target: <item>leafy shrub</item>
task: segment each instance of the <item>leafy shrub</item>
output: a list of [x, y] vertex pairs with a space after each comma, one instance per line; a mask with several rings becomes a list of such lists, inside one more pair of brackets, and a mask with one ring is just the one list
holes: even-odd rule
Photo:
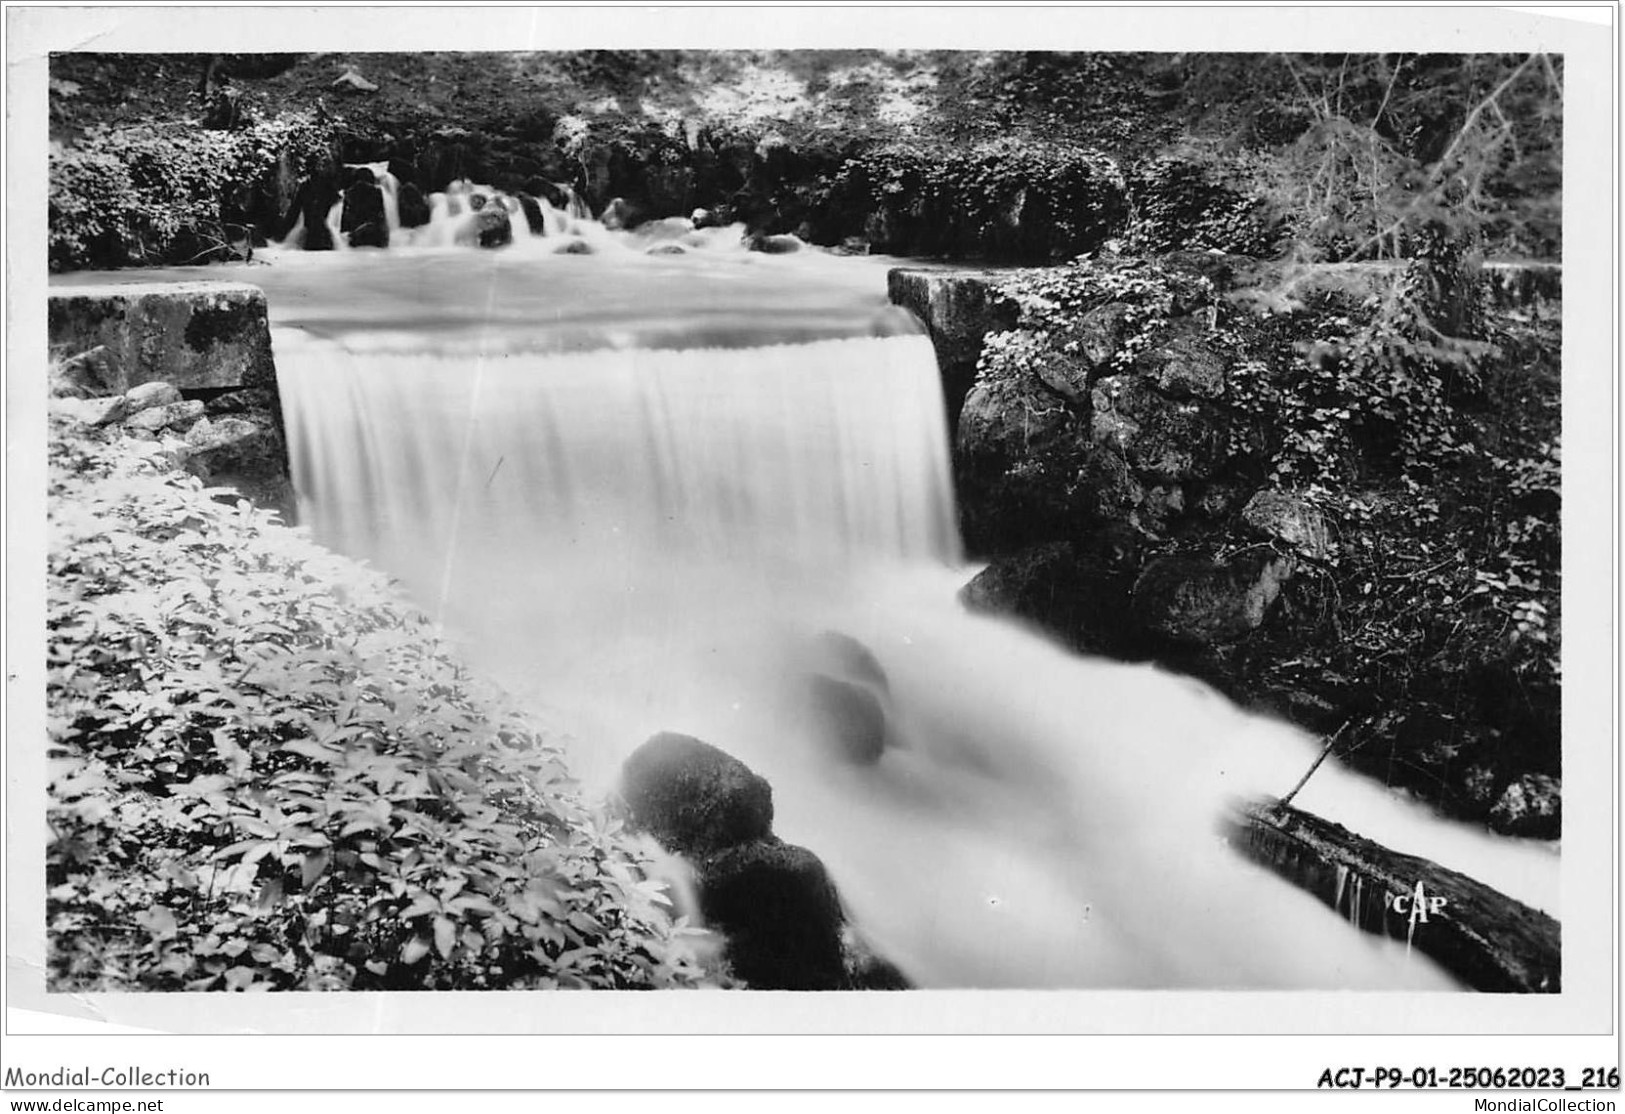
[[244, 215], [231, 199], [246, 192], [275, 193], [279, 158], [297, 175], [324, 155], [331, 140], [329, 125], [312, 117], [288, 116], [254, 122], [237, 131], [210, 131], [191, 124], [90, 129], [72, 146], [52, 145], [48, 180], [49, 258], [51, 270], [199, 262], [219, 252], [244, 231], [228, 227]]
[[1114, 162], [1098, 152], [1084, 147], [1000, 139], [961, 148], [903, 141], [875, 146], [844, 162], [831, 184], [832, 204], [874, 215], [870, 230], [882, 250], [1036, 260], [1070, 256], [1097, 248], [1120, 222], [1124, 211], [1122, 178]]
[[1210, 171], [1198, 163], [1174, 158], [1152, 159], [1135, 166], [1126, 181], [1131, 215], [1123, 235], [1131, 251], [1153, 255], [1174, 250], [1214, 250], [1260, 257], [1273, 256], [1280, 248], [1281, 232], [1277, 222], [1269, 218], [1262, 201], [1213, 180]]
[[1315, 503], [1331, 522], [1339, 544], [1295, 589], [1301, 612], [1321, 616], [1310, 638], [1263, 667], [1293, 687], [1331, 687], [1359, 693], [1371, 750], [1355, 758], [1467, 815], [1485, 815], [1507, 782], [1521, 772], [1560, 773], [1560, 454], [1555, 323], [1483, 315], [1478, 305], [1484, 291], [1448, 249], [1437, 245], [1398, 270], [1388, 288], [1356, 308], [1333, 304], [1307, 305], [1271, 321], [1247, 359], [1230, 370], [1228, 403], [1258, 419], [1261, 479]]
[[665, 913], [662, 887], [647, 878], [617, 819], [579, 799], [556, 744], [449, 657], [429, 620], [400, 603], [382, 577], [317, 547], [246, 503], [221, 504], [193, 478], [167, 469], [161, 445], [55, 428], [50, 456], [48, 640], [49, 773], [48, 914], [52, 988], [62, 990], [625, 988], [693, 985], [702, 978]]

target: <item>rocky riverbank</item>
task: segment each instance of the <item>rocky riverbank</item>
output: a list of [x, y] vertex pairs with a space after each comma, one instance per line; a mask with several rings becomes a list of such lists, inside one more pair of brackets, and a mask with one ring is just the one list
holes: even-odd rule
[[[966, 606], [1018, 616], [1081, 651], [1156, 662], [1200, 676], [1236, 698], [1324, 734], [1344, 730], [1343, 760], [1458, 815], [1508, 833], [1555, 837], [1560, 830], [1560, 740], [1555, 658], [1558, 622], [1555, 539], [1538, 524], [1555, 521], [1557, 490], [1538, 478], [1556, 454], [1558, 316], [1548, 275], [1506, 277], [1470, 296], [1498, 308], [1477, 319], [1478, 340], [1450, 358], [1386, 362], [1366, 349], [1383, 314], [1425, 313], [1419, 277], [1389, 266], [1354, 275], [1271, 272], [1244, 258], [1188, 251], [1150, 259], [1114, 258], [1032, 271], [894, 270], [891, 297], [919, 314], [933, 337], [954, 426], [954, 470], [967, 546], [992, 564], [964, 590]], [[1293, 304], [1259, 313], [1269, 293], [1291, 288]]]

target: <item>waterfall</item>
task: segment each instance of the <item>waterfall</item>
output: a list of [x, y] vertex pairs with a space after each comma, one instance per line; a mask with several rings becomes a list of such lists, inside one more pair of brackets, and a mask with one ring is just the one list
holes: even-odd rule
[[[462, 643], [466, 656], [569, 738], [572, 768], [592, 793], [610, 789], [622, 758], [656, 730], [693, 733], [741, 757], [773, 784], [777, 833], [823, 857], [856, 924], [920, 986], [1448, 988], [1454, 984], [1420, 953], [1351, 926], [1361, 893], [1342, 916], [1244, 859], [1217, 834], [1216, 819], [1236, 796], [1285, 792], [1315, 758], [1316, 744], [1285, 725], [1246, 714], [1202, 685], [1149, 668], [1076, 657], [1008, 622], [963, 612], [954, 595], [971, 573], [959, 554], [941, 390], [929, 340], [836, 283], [868, 274], [845, 261], [723, 253], [708, 260], [457, 253], [439, 295], [446, 304], [407, 306], [349, 326], [325, 317], [322, 298], [303, 301], [304, 329], [275, 323], [281, 391], [302, 514], [319, 541], [385, 568]], [[1519, 895], [1544, 851], [1508, 847], [1442, 823], [1364, 779], [1328, 765], [1300, 793], [1300, 804], [1399, 849], [1436, 858], [1556, 912], [1549, 894]], [[819, 635], [831, 629], [862, 641], [886, 673], [887, 748], [876, 767], [843, 764], [804, 713], [807, 677], [825, 667]], [[336, 289], [364, 300], [363, 253], [333, 262]], [[428, 289], [420, 279], [372, 272], [380, 289]], [[455, 323], [463, 303], [478, 327]]]
[[[929, 342], [919, 335], [728, 351], [707, 349], [512, 355], [472, 363], [466, 355], [355, 354], [328, 347], [284, 363], [283, 388], [288, 422], [300, 432], [293, 467], [318, 537], [409, 577], [421, 591], [435, 590], [475, 553], [524, 550], [539, 568], [560, 568], [579, 556], [635, 574], [661, 564], [732, 565], [809, 583], [867, 559], [955, 559], [957, 541], [937, 382]], [[771, 377], [775, 390], [760, 390], [755, 382]]]

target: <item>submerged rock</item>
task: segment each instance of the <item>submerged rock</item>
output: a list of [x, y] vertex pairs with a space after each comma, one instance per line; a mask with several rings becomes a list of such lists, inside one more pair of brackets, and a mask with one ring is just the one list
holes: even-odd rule
[[886, 713], [878, 695], [861, 684], [820, 674], [812, 674], [806, 680], [807, 713], [813, 730], [845, 761], [861, 765], [871, 765], [879, 761], [885, 748], [887, 735]]
[[889, 682], [882, 667], [872, 651], [861, 641], [841, 631], [824, 630], [813, 639], [814, 650], [827, 670], [851, 680], [862, 682], [883, 694], [889, 691]]
[[623, 764], [621, 792], [635, 826], [646, 830], [671, 851], [700, 858], [736, 844], [769, 837], [773, 818], [772, 794], [768, 783], [733, 756], [696, 738], [669, 732], [655, 735], [638, 748]]

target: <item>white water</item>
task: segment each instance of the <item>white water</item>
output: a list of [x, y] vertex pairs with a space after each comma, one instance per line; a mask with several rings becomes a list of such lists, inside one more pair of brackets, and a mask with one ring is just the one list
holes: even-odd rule
[[[400, 215], [400, 180], [389, 171], [387, 162], [344, 164], [345, 171], [367, 170], [380, 190], [391, 249], [478, 247], [485, 206], [500, 208], [509, 215], [513, 249], [534, 254], [555, 254], [575, 251], [623, 253], [663, 249], [714, 251], [745, 248], [743, 225], [698, 230], [688, 218], [675, 217], [645, 223], [625, 235], [615, 235], [593, 216], [583, 200], [566, 184], [554, 183], [566, 198], [564, 208], [555, 207], [545, 198], [531, 198], [541, 218], [534, 227], [518, 197], [462, 178], [449, 183], [446, 189], [428, 194], [429, 220], [418, 227], [403, 227]], [[341, 232], [345, 203], [342, 195], [324, 218], [335, 251], [350, 251], [349, 233]], [[282, 242], [268, 245], [271, 254], [302, 250], [305, 241], [302, 214]]]
[[[1074, 657], [1007, 623], [963, 613], [953, 595], [972, 572], [959, 565], [940, 394], [929, 343], [871, 307], [850, 313], [798, 261], [697, 270], [639, 256], [639, 269], [612, 270], [614, 323], [598, 327], [621, 347], [584, 351], [565, 319], [594, 318], [606, 298], [565, 300], [562, 288], [602, 262], [553, 256], [492, 274], [482, 313], [499, 323], [531, 285], [555, 318], [546, 326], [412, 330], [413, 306], [355, 329], [313, 319], [329, 340], [278, 327], [277, 360], [298, 488], [316, 537], [391, 571], [461, 639], [473, 659], [572, 736], [573, 766], [592, 792], [610, 787], [623, 756], [659, 729], [696, 734], [743, 758], [773, 783], [779, 835], [814, 849], [828, 864], [858, 925], [921, 986], [1280, 987], [1446, 987], [1454, 984], [1418, 953], [1359, 932], [1317, 901], [1247, 862], [1214, 834], [1232, 797], [1289, 790], [1318, 749], [1294, 730], [1242, 713], [1201, 685], [1150, 669]], [[1556, 914], [1556, 854], [1440, 821], [1373, 783], [1327, 764], [1297, 802], [1398, 850], [1427, 855]], [[872, 648], [888, 676], [889, 749], [874, 769], [841, 765], [801, 711], [807, 672], [832, 668], [815, 635], [833, 628]], [[730, 347], [640, 348], [639, 341], [671, 342], [658, 292], [695, 306], [693, 338], [725, 337]], [[765, 338], [805, 335], [797, 311], [820, 321], [810, 343], [748, 345], [740, 320], [707, 321], [702, 308], [730, 296]], [[800, 277], [807, 303], [772, 308]], [[848, 335], [828, 336], [827, 316], [840, 312]]]

